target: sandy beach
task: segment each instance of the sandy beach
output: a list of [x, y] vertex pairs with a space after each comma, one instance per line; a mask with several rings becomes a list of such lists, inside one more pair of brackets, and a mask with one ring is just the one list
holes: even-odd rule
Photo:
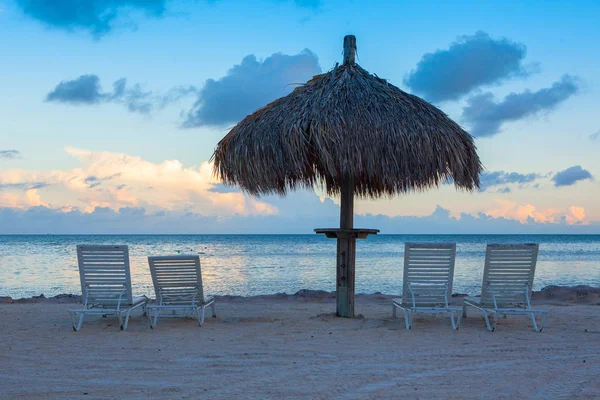
[[322, 292], [301, 292], [296, 295], [277, 295], [248, 298], [224, 297], [217, 298], [218, 316], [199, 328], [193, 319], [161, 319], [156, 330], [150, 330], [146, 317], [136, 314], [125, 332], [120, 331], [115, 318], [90, 317], [78, 334], [72, 331], [67, 310], [77, 298], [39, 299], [11, 302], [5, 297], [0, 305], [0, 341], [1, 399], [117, 399], [197, 399], [337, 399], [450, 398], [454, 399], [595, 398], [600, 390], [598, 377], [600, 358], [600, 291], [558, 288], [534, 295], [534, 304], [550, 310], [550, 316], [543, 333], [535, 333], [526, 317], [502, 318], [495, 333], [487, 332], [480, 316], [471, 313], [458, 331], [452, 331], [448, 317], [417, 316], [412, 331], [405, 330], [403, 320], [391, 317], [390, 295], [357, 295], [357, 310], [363, 317], [343, 320], [332, 315], [335, 305], [332, 295]]

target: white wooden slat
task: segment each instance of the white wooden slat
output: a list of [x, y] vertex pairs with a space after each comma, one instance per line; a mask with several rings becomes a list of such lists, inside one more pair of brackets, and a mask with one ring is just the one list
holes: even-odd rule
[[90, 273], [108, 273], [106, 274], [112, 273], [123, 272], [124, 266], [122, 265], [118, 267], [86, 267], [83, 272]]
[[125, 257], [126, 253], [125, 252], [121, 250], [117, 251], [112, 251], [90, 250], [82, 250], [81, 255], [84, 257], [96, 258], [97, 256], [98, 258], [105, 257]]
[[494, 269], [499, 270], [506, 270], [510, 269], [521, 270], [527, 270], [529, 269], [532, 262], [532, 260], [525, 263], [517, 262], [504, 263], [490, 262], [490, 266], [494, 267]]
[[[436, 249], [452, 249], [455, 245], [455, 243], [443, 243], [421, 242], [407, 242], [406, 244], [411, 250], [414, 249], [418, 249], [422, 248], [429, 249], [435, 248]], [[433, 244], [436, 247], [432, 247]]]
[[490, 249], [490, 254], [492, 257], [501, 256], [530, 256], [534, 254], [534, 250], [532, 248], [528, 248], [528, 249], [519, 250], [511, 249], [504, 250]]
[[177, 274], [182, 273], [188, 273], [192, 272], [193, 274], [196, 270], [196, 267], [190, 267], [184, 268], [174, 267], [172, 268], [164, 268], [156, 269], [156, 272], [160, 274], [169, 273], [173, 274], [173, 273]]
[[88, 262], [119, 262], [123, 263], [124, 261], [124, 255], [116, 255], [112, 256], [106, 255], [98, 256], [82, 255], [82, 259]]
[[410, 251], [412, 252], [407, 253], [409, 258], [411, 259], [416, 258], [424, 258], [443, 259], [447, 259], [451, 258], [451, 253], [447, 252], [416, 252]]
[[[435, 270], [437, 269], [425, 270], [421, 269], [417, 271], [409, 271], [408, 276], [409, 277], [413, 277], [424, 276], [428, 278], [431, 277], [446, 277], [450, 274], [450, 270], [446, 269], [447, 270]], [[428, 273], [429, 270], [432, 273]]]
[[179, 287], [180, 288], [185, 288], [196, 287], [194, 283], [188, 282], [163, 282], [162, 281], [161, 286], [163, 289], [168, 288], [175, 288]]
[[[98, 279], [94, 280], [87, 280], [88, 284], [101, 285], [103, 286], [115, 284], [113, 283], [118, 282], [125, 284], [125, 279], [119, 280], [120, 281], [111, 280], [107, 280]], [[123, 286], [121, 284], [121, 289], [119, 290], [122, 290]]]
[[157, 268], [164, 267], [169, 267], [173, 266], [182, 267], [195, 267], [195, 264], [186, 262], [186, 263], [181, 262], [173, 263], [158, 263], [158, 262], [154, 264]]

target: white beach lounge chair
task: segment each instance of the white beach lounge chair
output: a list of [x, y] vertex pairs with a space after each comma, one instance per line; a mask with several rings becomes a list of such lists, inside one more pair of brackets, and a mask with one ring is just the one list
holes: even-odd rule
[[128, 246], [123, 246], [108, 245], [77, 245], [77, 254], [82, 292], [83, 308], [70, 310], [74, 330], [79, 331], [82, 325], [83, 319], [86, 314], [94, 314], [103, 316], [116, 314], [122, 331], [127, 329], [131, 311], [140, 307], [144, 307], [144, 314], [147, 297], [132, 297]]
[[187, 311], [188, 315], [196, 317], [200, 327], [204, 322], [205, 310], [209, 305], [212, 309], [212, 316], [216, 318], [215, 300], [211, 297], [204, 297], [199, 255], [174, 255], [172, 256], [154, 256], [148, 257], [150, 269], [158, 303], [148, 305], [148, 315], [153, 329], [156, 325], [158, 317], [164, 312], [170, 312], [174, 314], [178, 311]]
[[[538, 244], [505, 245], [489, 244], [486, 251], [481, 298], [464, 298], [463, 314], [466, 318], [466, 311], [468, 307], [476, 308], [482, 312], [488, 331], [495, 331], [498, 315], [531, 315], [534, 331], [541, 332], [544, 326], [548, 310], [531, 309], [531, 293], [539, 247]], [[541, 321], [539, 325], [536, 321], [535, 314], [541, 315]], [[489, 314], [493, 317], [493, 321], [490, 325]]]
[[413, 318], [413, 313], [418, 312], [437, 314], [442, 313], [449, 313], [453, 330], [459, 328], [462, 314], [462, 306], [449, 306], [449, 299], [452, 293], [452, 289], [455, 261], [456, 243], [406, 243], [405, 247], [402, 298], [393, 299], [393, 314], [395, 318], [397, 309], [402, 308], [407, 329], [411, 329]]

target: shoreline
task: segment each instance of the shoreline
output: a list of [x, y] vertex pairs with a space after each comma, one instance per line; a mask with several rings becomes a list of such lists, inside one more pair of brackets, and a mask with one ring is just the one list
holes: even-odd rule
[[[600, 305], [600, 287], [594, 287], [586, 285], [564, 286], [551, 285], [543, 288], [539, 291], [532, 291], [532, 300], [538, 304], [581, 304]], [[289, 300], [319, 302], [333, 302], [335, 298], [335, 292], [329, 292], [321, 290], [302, 289], [293, 294], [279, 293], [251, 296], [219, 295], [212, 296], [218, 301], [223, 302], [253, 300]], [[38, 296], [15, 299], [9, 296], [0, 296], [0, 304], [23, 304], [46, 303], [68, 304], [81, 302], [81, 295], [73, 294], [59, 294], [48, 298], [42, 293]], [[380, 292], [360, 293], [355, 294], [356, 299], [381, 300], [390, 300], [401, 295], [384, 294]], [[455, 303], [461, 299], [470, 295], [461, 293], [453, 293], [451, 303]]]

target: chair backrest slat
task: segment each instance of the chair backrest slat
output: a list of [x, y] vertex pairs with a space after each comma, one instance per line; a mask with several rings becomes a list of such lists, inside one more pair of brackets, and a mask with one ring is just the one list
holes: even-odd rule
[[446, 287], [446, 283], [448, 283], [448, 292], [451, 296], [455, 262], [456, 248], [456, 243], [405, 243], [402, 303], [408, 305], [412, 305], [412, 300], [408, 286], [410, 282], [415, 298], [415, 302], [417, 306], [432, 306], [445, 303], [444, 295]]
[[539, 248], [539, 244], [488, 244], [486, 251], [481, 299], [482, 304], [489, 305], [493, 305], [493, 301], [489, 290], [490, 286], [494, 294], [499, 307], [509, 306], [516, 304], [526, 303], [525, 292], [525, 285], [528, 285], [529, 289], [533, 288], [533, 283]]
[[154, 256], [148, 257], [152, 278], [157, 298], [162, 293], [164, 305], [190, 304], [191, 299], [195, 296], [195, 302], [198, 304], [204, 301], [203, 287], [202, 282], [200, 260], [198, 255], [173, 255], [171, 256]]
[[128, 246], [124, 245], [77, 245], [77, 254], [81, 285], [82, 289], [82, 296], [88, 291], [88, 304], [94, 304], [111, 307], [116, 305], [123, 289], [123, 285], [127, 285], [125, 295], [121, 298], [122, 305], [131, 305], [133, 301], [132, 296], [129, 257]]

